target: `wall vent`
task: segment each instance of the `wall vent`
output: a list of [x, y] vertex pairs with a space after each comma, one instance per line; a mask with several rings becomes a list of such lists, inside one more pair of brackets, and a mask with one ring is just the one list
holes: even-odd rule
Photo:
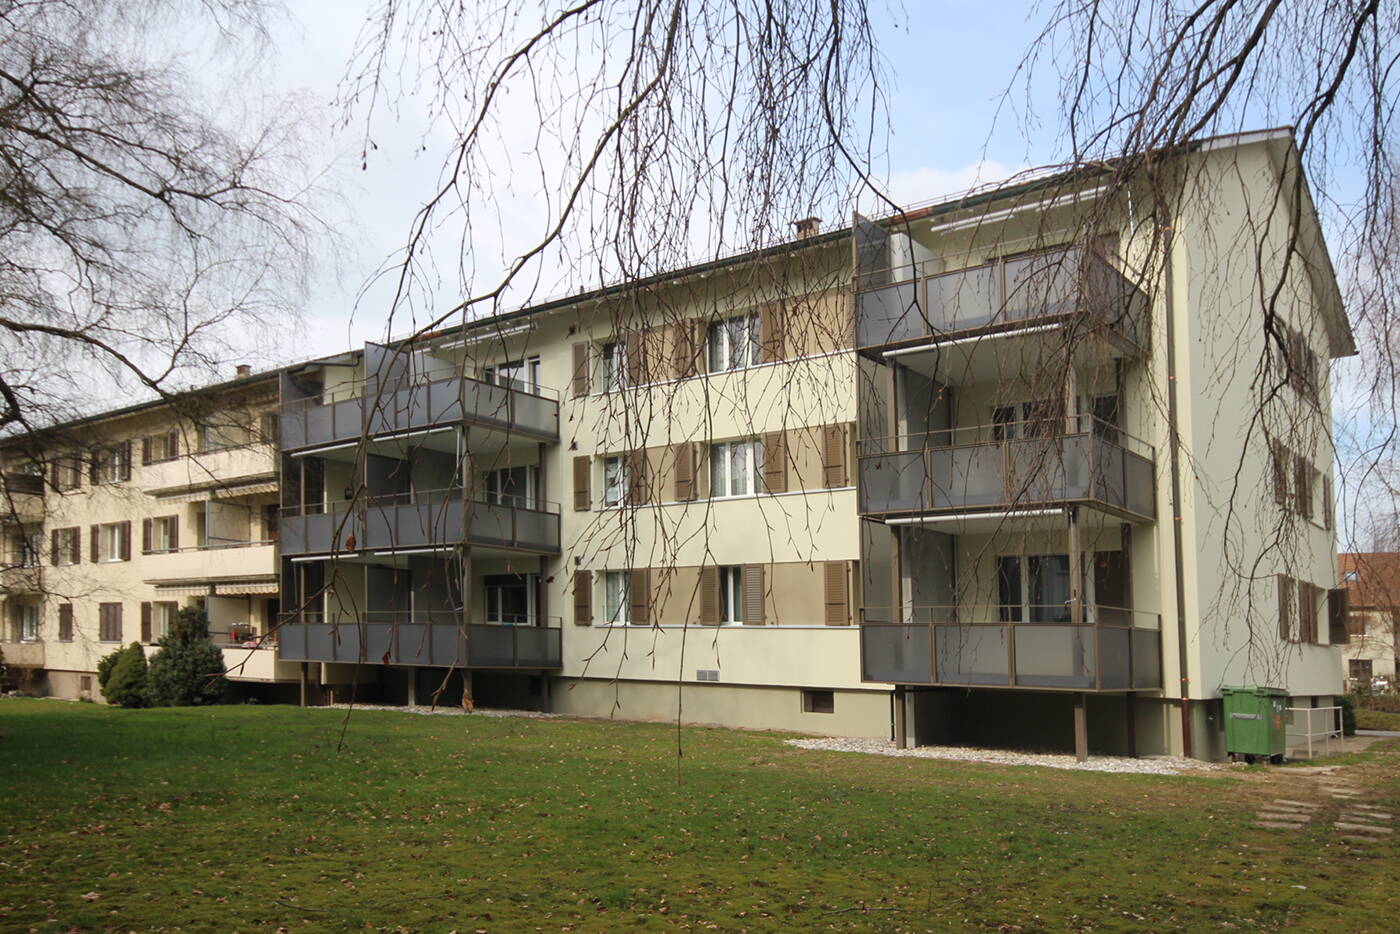
[[704, 682], [717, 682], [721, 679], [719, 670], [705, 669], [699, 669], [697, 672], [697, 680]]

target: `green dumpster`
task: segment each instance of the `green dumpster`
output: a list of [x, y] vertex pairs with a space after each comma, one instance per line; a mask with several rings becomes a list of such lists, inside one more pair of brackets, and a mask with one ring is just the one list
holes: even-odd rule
[[1223, 699], [1227, 751], [1232, 759], [1243, 755], [1251, 763], [1257, 755], [1268, 757], [1275, 761], [1282, 761], [1286, 742], [1285, 721], [1288, 692], [1282, 689], [1262, 686], [1234, 687], [1221, 687]]

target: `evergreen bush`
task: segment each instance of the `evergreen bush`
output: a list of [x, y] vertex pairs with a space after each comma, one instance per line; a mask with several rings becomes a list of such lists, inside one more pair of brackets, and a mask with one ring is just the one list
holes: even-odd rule
[[125, 707], [144, 707], [147, 702], [148, 668], [144, 653], [139, 642], [134, 642], [129, 646], [114, 653], [115, 660], [108, 670], [106, 683], [102, 685], [102, 692], [110, 704]]
[[225, 678], [222, 651], [208, 638], [206, 613], [196, 609], [184, 608], [179, 611], [168, 632], [159, 642], [159, 650], [151, 660], [148, 678], [149, 702], [156, 706], [190, 706], [216, 704], [224, 698], [227, 683]]

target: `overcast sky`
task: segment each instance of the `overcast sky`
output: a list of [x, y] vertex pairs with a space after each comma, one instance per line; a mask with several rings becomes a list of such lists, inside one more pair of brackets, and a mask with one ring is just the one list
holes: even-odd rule
[[[1017, 62], [1034, 35], [1021, 4], [912, 4], [903, 15], [873, 4], [877, 36], [893, 77], [890, 100], [892, 132], [888, 164], [877, 168], [898, 200], [923, 201], [1001, 178], [1020, 168], [1054, 159], [1051, 140], [1022, 132], [1024, 124], [1002, 94], [1015, 77]], [[323, 109], [326, 121], [319, 134], [340, 157], [332, 174], [343, 195], [344, 216], [337, 224], [348, 245], [341, 262], [319, 267], [304, 333], [288, 338], [287, 360], [334, 352], [385, 336], [385, 289], [371, 289], [350, 313], [372, 273], [404, 240], [415, 210], [434, 190], [441, 153], [430, 138], [422, 149], [423, 113], [410, 98], [398, 120], [377, 125], [374, 136], [378, 149], [362, 172], [359, 157], [363, 124], [357, 120], [341, 131], [332, 124], [337, 89], [370, 5], [352, 0], [290, 0], [292, 22], [277, 29], [270, 65], [271, 90], [300, 92]]]

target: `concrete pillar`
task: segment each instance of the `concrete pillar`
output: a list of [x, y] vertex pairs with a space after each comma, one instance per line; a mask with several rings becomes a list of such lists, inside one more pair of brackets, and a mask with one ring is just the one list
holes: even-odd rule
[[893, 708], [893, 716], [894, 736], [896, 748], [903, 749], [908, 748], [908, 736], [906, 710], [906, 688], [900, 685], [895, 687], [892, 698]]
[[1078, 691], [1074, 696], [1074, 709], [1073, 713], [1074, 721], [1075, 749], [1076, 759], [1081, 762], [1086, 761], [1088, 756], [1087, 719], [1086, 714], [1087, 694]]

